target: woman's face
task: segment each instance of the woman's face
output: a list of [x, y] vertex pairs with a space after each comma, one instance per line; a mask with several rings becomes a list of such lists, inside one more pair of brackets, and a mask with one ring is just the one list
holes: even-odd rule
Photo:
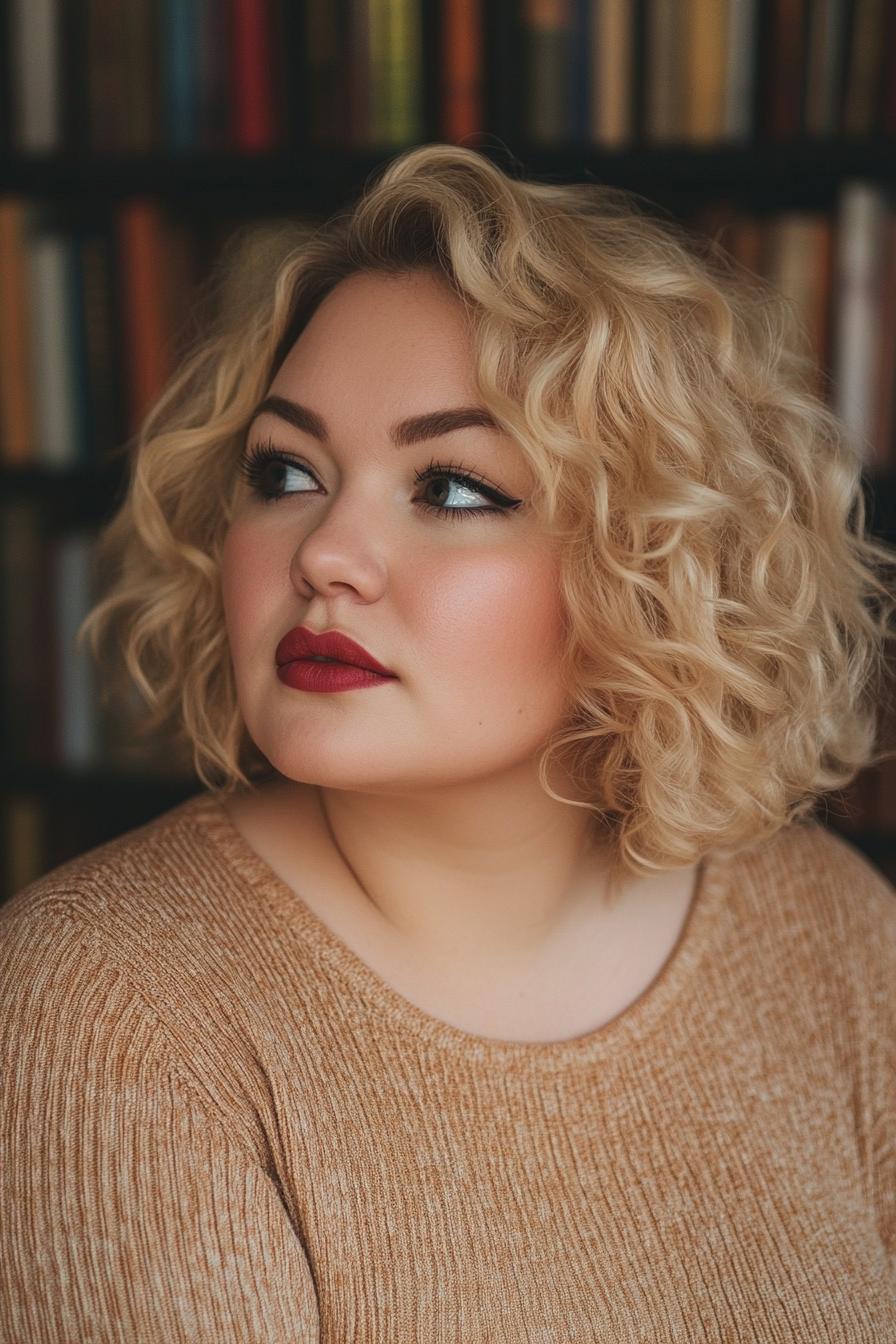
[[223, 551], [223, 599], [241, 709], [251, 738], [285, 777], [334, 788], [387, 791], [450, 786], [503, 773], [531, 762], [564, 715], [566, 699], [559, 670], [563, 635], [556, 548], [530, 507], [535, 477], [515, 443], [491, 424], [476, 389], [470, 336], [462, 304], [435, 278], [419, 273], [408, 277], [354, 276], [328, 295], [283, 364], [249, 430], [241, 494]]

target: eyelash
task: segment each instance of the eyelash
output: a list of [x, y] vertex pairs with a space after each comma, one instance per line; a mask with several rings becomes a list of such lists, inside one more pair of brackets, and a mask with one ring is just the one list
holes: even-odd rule
[[[452, 508], [419, 501], [427, 512], [441, 517], [450, 516], [453, 522], [463, 516], [487, 514], [498, 515], [513, 511], [522, 501], [510, 498], [458, 463], [450, 462], [443, 463], [433, 460], [423, 471], [415, 473], [415, 483], [420, 486], [427, 481], [441, 477], [449, 479], [457, 485], [471, 489], [491, 501], [491, 506], [475, 508]], [[282, 496], [263, 491], [261, 484], [263, 471], [271, 462], [278, 462], [301, 469], [313, 480], [317, 480], [315, 474], [299, 459], [275, 447], [271, 440], [267, 443], [246, 449], [241, 464], [241, 471], [248, 485], [264, 503], [272, 503]]]

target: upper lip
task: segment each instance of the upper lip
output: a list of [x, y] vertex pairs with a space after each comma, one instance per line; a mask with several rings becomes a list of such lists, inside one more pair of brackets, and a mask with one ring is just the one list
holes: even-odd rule
[[315, 656], [323, 657], [351, 665], [385, 676], [392, 677], [396, 675], [381, 664], [361, 646], [347, 636], [337, 631], [331, 631], [318, 634], [300, 625], [287, 633], [281, 640], [276, 649], [275, 658], [278, 666]]

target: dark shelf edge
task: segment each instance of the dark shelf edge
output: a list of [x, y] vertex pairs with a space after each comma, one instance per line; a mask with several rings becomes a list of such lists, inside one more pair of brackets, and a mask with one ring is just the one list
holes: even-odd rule
[[134, 774], [97, 769], [80, 771], [49, 767], [4, 767], [0, 773], [0, 794], [39, 795], [54, 801], [88, 802], [95, 806], [116, 808], [134, 806], [162, 811], [175, 806], [202, 791], [203, 786], [198, 780]]
[[[228, 154], [179, 155], [166, 153], [122, 157], [63, 154], [46, 156], [0, 155], [0, 192], [25, 194], [57, 201], [69, 199], [111, 201], [143, 193], [201, 213], [213, 213], [223, 207], [239, 215], [256, 216], [272, 209], [330, 210], [355, 198], [370, 175], [379, 171], [401, 150], [329, 151], [304, 149], [264, 156]], [[844, 180], [859, 178], [896, 186], [896, 141], [885, 139], [857, 140], [805, 140], [789, 144], [751, 144], [703, 147], [677, 146], [639, 146], [611, 152], [584, 145], [563, 145], [556, 148], [482, 143], [479, 148], [503, 167], [557, 180], [593, 180], [642, 192], [676, 196], [733, 194], [810, 201], [830, 198]]]

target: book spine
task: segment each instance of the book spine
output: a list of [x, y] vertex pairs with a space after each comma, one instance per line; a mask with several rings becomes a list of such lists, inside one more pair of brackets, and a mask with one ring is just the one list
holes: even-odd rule
[[724, 114], [724, 137], [731, 142], [746, 142], [754, 134], [754, 114], [758, 42], [759, 8], [757, 0], [730, 0], [729, 6], [726, 84]]
[[838, 130], [844, 73], [848, 6], [848, 0], [814, 0], [811, 10], [808, 37], [805, 109], [805, 130], [811, 135], [824, 136], [833, 134]]
[[307, 119], [309, 141], [318, 148], [339, 148], [350, 141], [343, 86], [348, 37], [346, 5], [327, 0], [307, 0], [305, 11], [305, 39], [308, 88]]
[[896, 215], [888, 209], [884, 227], [882, 270], [879, 305], [879, 344], [877, 354], [875, 376], [876, 399], [871, 456], [871, 464], [878, 472], [891, 472], [896, 464]]
[[168, 146], [176, 152], [187, 152], [195, 148], [198, 142], [199, 82], [199, 14], [197, 0], [163, 0], [162, 56], [166, 139]]
[[3, 814], [5, 866], [3, 899], [7, 899], [43, 875], [49, 867], [46, 842], [44, 808], [38, 798], [29, 794], [15, 794], [7, 799]]
[[832, 229], [825, 216], [799, 213], [787, 213], [777, 218], [771, 226], [766, 274], [793, 306], [817, 367], [822, 371], [828, 363], [828, 338], [831, 279]]
[[883, 72], [883, 57], [886, 28], [887, 9], [885, 0], [856, 0], [850, 49], [844, 107], [844, 129], [847, 134], [857, 136], [867, 135], [873, 130], [879, 98], [879, 87]]
[[112, 264], [108, 240], [101, 236], [89, 236], [82, 241], [80, 260], [84, 351], [88, 385], [87, 416], [89, 453], [97, 463], [112, 452], [124, 437], [119, 390], [121, 379], [117, 353], [112, 282]]
[[59, 149], [61, 142], [61, 101], [60, 18], [58, 0], [11, 0], [10, 21], [12, 42], [13, 114], [13, 148], [26, 153], [43, 153]]
[[53, 704], [51, 692], [45, 676], [49, 661], [46, 648], [42, 650], [42, 615], [49, 605], [42, 581], [43, 536], [37, 506], [34, 502], [6, 501], [0, 505], [0, 614], [3, 632], [2, 657], [3, 688], [2, 709], [4, 754], [11, 763], [39, 764], [49, 759], [53, 729]]
[[836, 407], [848, 430], [856, 455], [864, 461], [868, 460], [874, 421], [876, 353], [879, 346], [879, 295], [886, 204], [883, 191], [863, 183], [852, 183], [843, 190], [838, 227], [838, 285], [834, 383]]
[[765, 78], [764, 101], [767, 111], [766, 129], [770, 139], [781, 142], [796, 138], [802, 130], [804, 96], [806, 41], [806, 0], [773, 0], [770, 15]]
[[0, 198], [0, 449], [4, 461], [10, 465], [23, 465], [33, 459], [35, 441], [33, 392], [31, 364], [31, 333], [28, 287], [25, 211], [21, 202], [13, 198]]
[[686, 139], [692, 144], [712, 144], [722, 140], [725, 129], [727, 54], [729, 35], [729, 0], [689, 0], [684, 69], [684, 110]]
[[170, 324], [163, 237], [163, 225], [157, 206], [152, 202], [136, 200], [127, 203], [120, 208], [118, 222], [122, 315], [125, 339], [126, 375], [130, 432], [135, 432], [152, 404], [163, 388], [170, 372]]
[[231, 55], [234, 114], [233, 119], [233, 138], [235, 148], [247, 152], [265, 152], [274, 149], [277, 139], [275, 85], [272, 40], [271, 8], [267, 0], [231, 0]]
[[419, 139], [421, 134], [422, 72], [422, 35], [418, 0], [371, 0], [368, 11], [370, 103], [371, 112], [370, 141], [375, 145], [399, 147]]
[[484, 129], [483, 87], [484, 81], [482, 0], [445, 0], [443, 11], [443, 88], [440, 131], [447, 142], [459, 143], [471, 140]]
[[681, 9], [676, 0], [647, 0], [645, 27], [646, 48], [645, 57], [644, 122], [647, 139], [658, 144], [673, 143], [682, 140], [685, 127], [685, 95], [684, 78], [685, 34]]
[[159, 26], [154, 0], [123, 0], [123, 52], [125, 64], [124, 79], [125, 106], [127, 122], [127, 144], [130, 151], [145, 152], [157, 147], [162, 143], [161, 124]]
[[61, 236], [36, 234], [29, 241], [28, 260], [30, 279], [33, 370], [36, 410], [36, 457], [42, 465], [58, 468], [73, 466], [79, 458], [78, 429], [79, 419], [71, 316], [73, 305], [71, 289], [71, 244]]
[[193, 0], [197, 11], [198, 81], [197, 106], [197, 134], [199, 147], [206, 149], [223, 149], [231, 141], [230, 95], [225, 0]]
[[594, 0], [592, 18], [590, 53], [591, 135], [594, 143], [608, 149], [620, 149], [632, 140], [634, 132], [634, 70], [635, 0]]
[[530, 137], [535, 144], [554, 145], [569, 141], [572, 133], [572, 110], [571, 49], [574, 32], [574, 13], [572, 0], [526, 0], [524, 12], [527, 51], [529, 123], [528, 128]]
[[58, 542], [56, 554], [56, 595], [58, 704], [59, 708], [59, 763], [68, 769], [83, 770], [97, 764], [99, 756], [99, 720], [93, 666], [87, 650], [79, 646], [79, 632], [93, 604], [92, 589], [93, 538], [79, 533], [62, 537]]
[[102, 152], [122, 152], [128, 149], [128, 120], [124, 85], [125, 57], [124, 12], [120, 0], [87, 0], [89, 7], [88, 37], [89, 55], [88, 66], [89, 116], [91, 148]]

